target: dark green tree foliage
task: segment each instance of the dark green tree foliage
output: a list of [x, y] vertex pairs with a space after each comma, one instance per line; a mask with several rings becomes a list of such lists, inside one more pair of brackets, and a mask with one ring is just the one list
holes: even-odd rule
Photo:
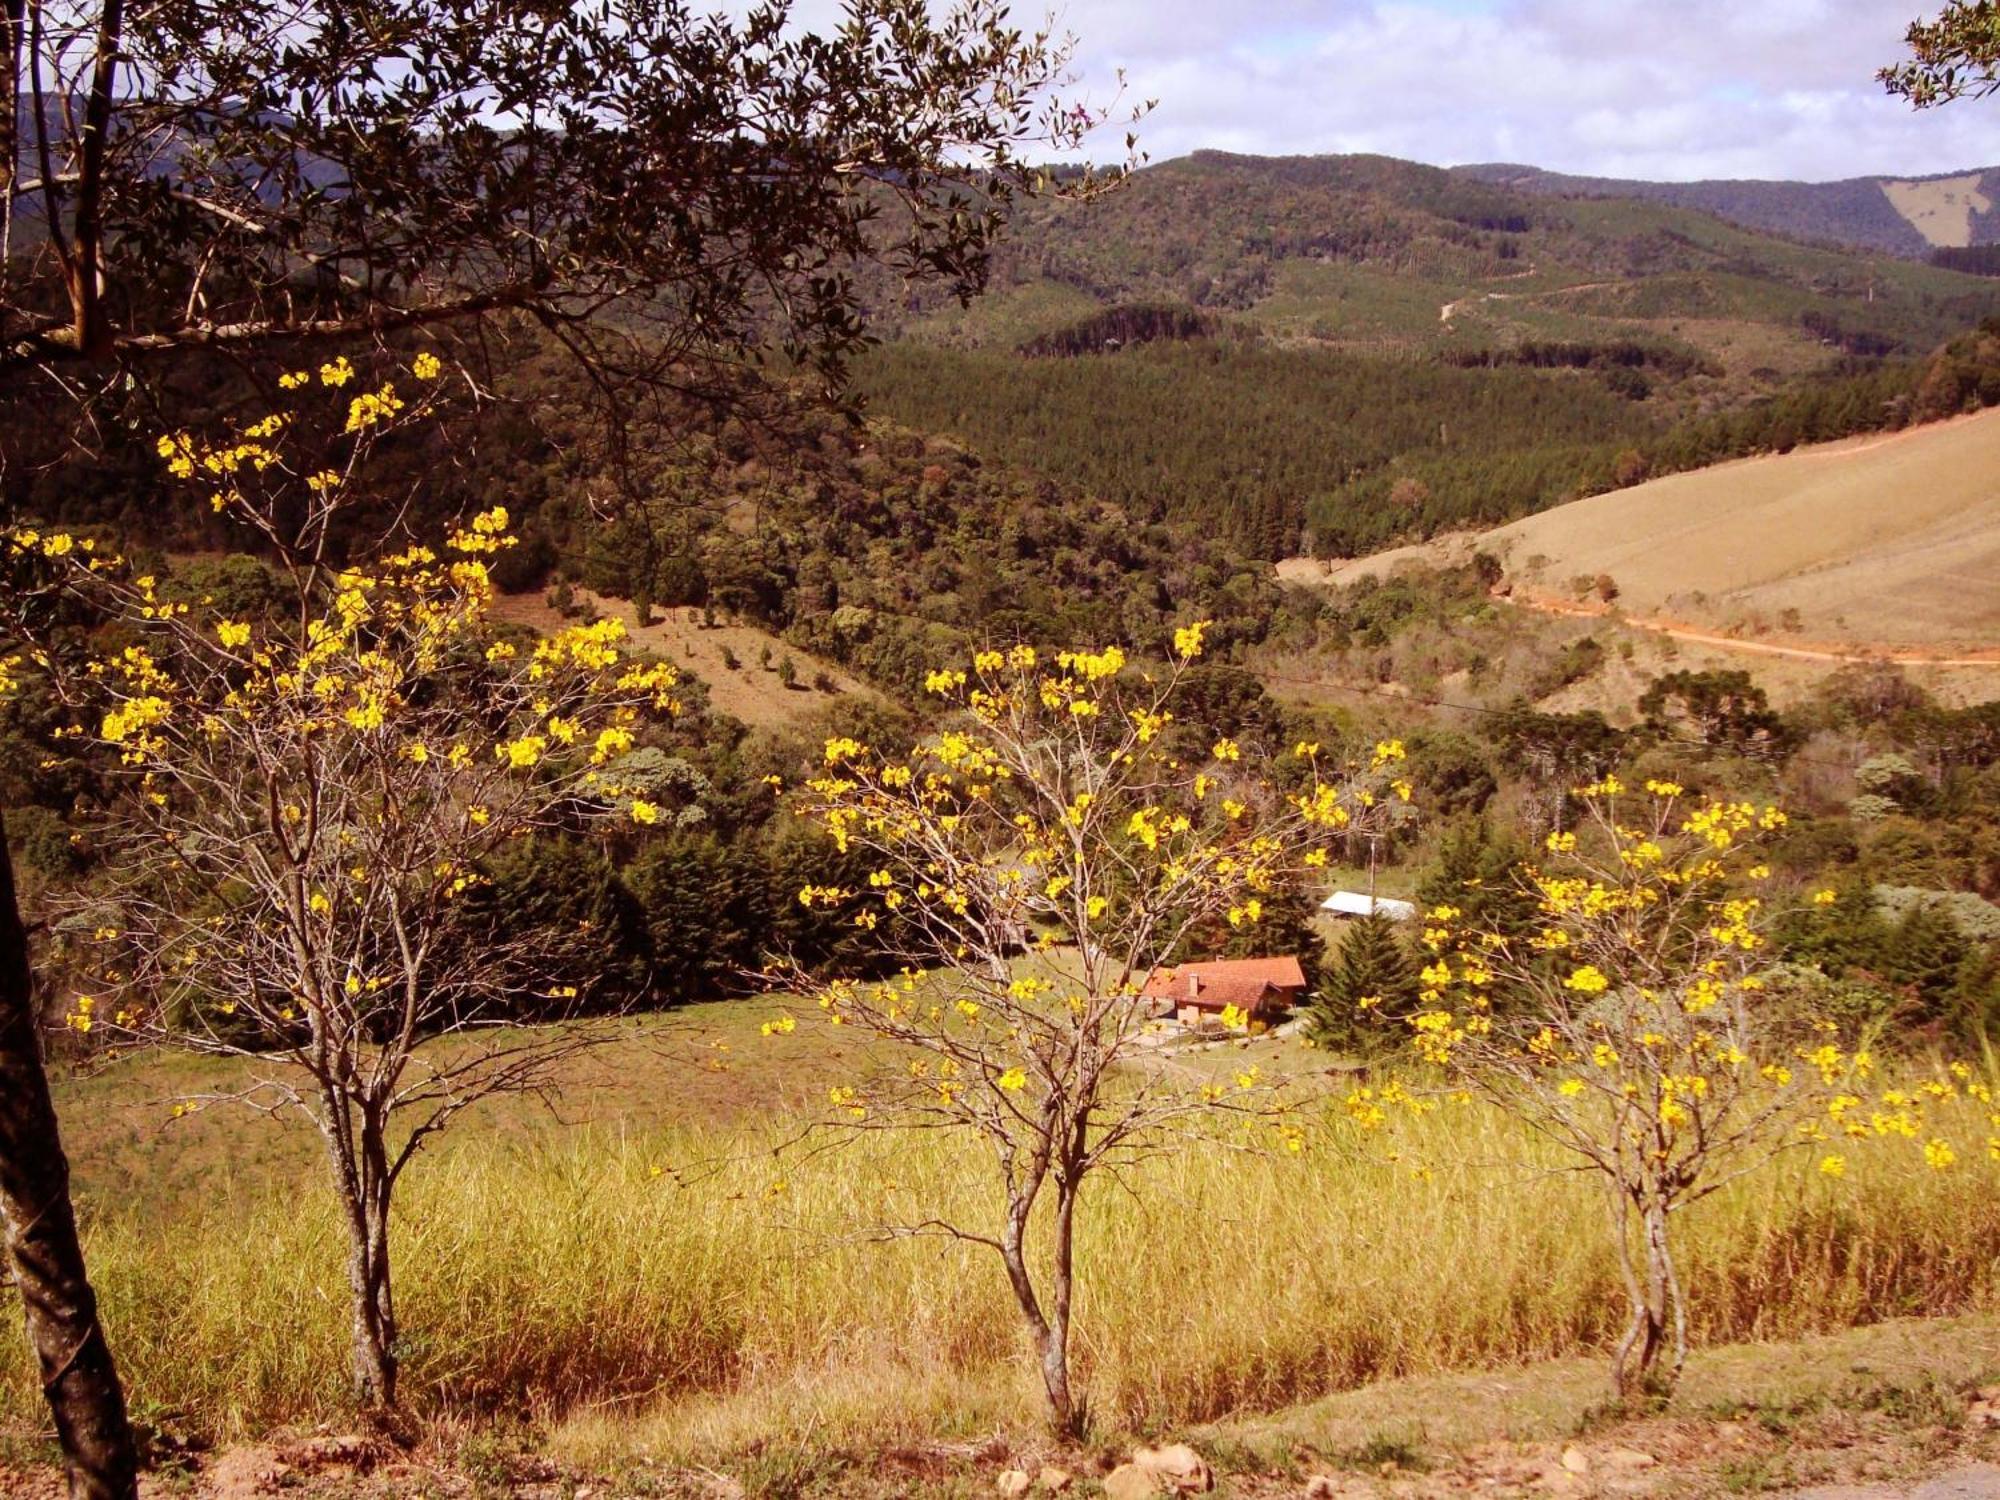
[[[565, 980], [580, 992], [574, 997], [550, 995], [548, 1009], [551, 1015], [615, 1011], [650, 998], [644, 915], [605, 849], [579, 838], [559, 836], [529, 839], [484, 873], [487, 880], [470, 895], [481, 920], [502, 932], [526, 927], [573, 934], [564, 952], [572, 955]], [[514, 1019], [539, 1019], [533, 1012]]]
[[1526, 686], [1527, 695], [1534, 699], [1544, 698], [1593, 675], [1603, 664], [1606, 653], [1602, 642], [1594, 635], [1587, 635], [1567, 643], [1531, 675]]
[[1499, 788], [1488, 749], [1467, 735], [1441, 731], [1429, 731], [1408, 736], [1408, 771], [1417, 789], [1416, 801], [1428, 823], [1440, 824], [1469, 815], [1475, 817], [1483, 812]]
[[1945, 778], [1961, 789], [1971, 787], [1970, 777], [1952, 777], [1953, 772], [1979, 773], [2000, 764], [2000, 700], [1958, 709], [1943, 709], [1926, 703], [1910, 706], [1896, 716], [1897, 733]]
[[1851, 873], [1834, 884], [1836, 900], [1829, 906], [1814, 905], [1785, 918], [1779, 936], [1787, 957], [1811, 964], [1833, 979], [1872, 982], [1884, 990], [1883, 1008], [1901, 1006], [1899, 1014], [1910, 1024], [1974, 1048], [2000, 1038], [2000, 941], [1975, 937], [1958, 924], [1946, 903], [1936, 898], [1912, 901], [1897, 918], [1886, 915], [1867, 876]]
[[1877, 957], [1883, 977], [1911, 989], [1926, 1015], [1939, 1015], [1958, 983], [1960, 967], [1971, 951], [1971, 946], [1947, 912], [1933, 902], [1914, 902], [1899, 920], [1887, 926]]
[[1963, 246], [1941, 246], [1932, 250], [1929, 258], [1932, 265], [1969, 274], [1985, 276], [2000, 276], [2000, 243]]
[[1654, 474], [1675, 472], [1757, 452], [1785, 452], [1803, 443], [1827, 441], [1864, 432], [1901, 427], [1913, 419], [1915, 394], [1924, 374], [1923, 363], [1842, 360], [1826, 370], [1793, 383], [1780, 392], [1747, 405], [1687, 420], [1641, 448]]
[[1019, 353], [1031, 357], [1070, 357], [1111, 352], [1132, 346], [1164, 340], [1187, 340], [1206, 336], [1216, 331], [1213, 320], [1191, 308], [1171, 305], [1139, 304], [1114, 307], [1054, 331], [1038, 335], [1020, 344]]
[[1616, 338], [1602, 342], [1525, 340], [1512, 346], [1449, 349], [1442, 355], [1443, 363], [1460, 368], [1492, 368], [1514, 366], [1541, 369], [1637, 370], [1650, 367], [1671, 375], [1721, 374], [1719, 367], [1695, 351], [1677, 345]]
[[[1366, 551], [1404, 531], [1500, 520], [1553, 502], [1573, 489], [1584, 456], [1651, 434], [1651, 424], [1614, 396], [1522, 370], [1465, 371], [1399, 359], [1264, 348], [1249, 344], [1152, 345], [1111, 358], [1023, 361], [1008, 355], [895, 344], [871, 356], [857, 369], [860, 386], [879, 407], [911, 426], [956, 434], [996, 457], [1041, 470], [1118, 503], [1136, 516], [1192, 522], [1235, 535], [1249, 554], [1270, 559], [1300, 551], [1308, 518], [1320, 553]], [[1375, 481], [1386, 497], [1390, 461], [1415, 456], [1434, 497], [1415, 517], [1376, 504]]]
[[1968, 953], [1961, 963], [1951, 997], [1947, 1025], [1954, 1042], [1977, 1055], [1991, 1047], [2000, 1047], [2000, 943], [1989, 943]]
[[1425, 910], [1447, 905], [1460, 911], [1459, 925], [1471, 930], [1500, 933], [1510, 938], [1524, 938], [1537, 927], [1538, 899], [1518, 872], [1530, 853], [1522, 842], [1497, 831], [1483, 818], [1465, 818], [1448, 825], [1440, 839], [1435, 858], [1417, 888], [1418, 901]]
[[1913, 400], [1912, 415], [1917, 420], [1936, 420], [2000, 404], [2000, 319], [1987, 319], [1974, 331], [1950, 342], [1928, 363]]
[[1565, 829], [1572, 789], [1594, 781], [1615, 765], [1626, 751], [1626, 736], [1611, 727], [1600, 712], [1589, 710], [1573, 713], [1543, 713], [1520, 701], [1510, 705], [1493, 724], [1505, 765], [1525, 778], [1530, 792], [1532, 813], [1543, 828]]
[[782, 895], [756, 849], [732, 840], [728, 844], [705, 830], [648, 841], [625, 871], [625, 881], [643, 916], [655, 994], [666, 1000], [694, 999], [738, 992], [748, 986], [765, 961], [767, 937], [774, 922], [773, 904]]
[[1790, 733], [1770, 704], [1764, 690], [1744, 670], [1718, 669], [1695, 671], [1682, 669], [1656, 678], [1637, 701], [1648, 727], [1661, 736], [1692, 741], [1711, 749], [1770, 757], [1783, 755], [1791, 743]]
[[909, 0], [858, 0], [823, 34], [793, 25], [787, 0], [755, 5], [741, 16], [630, 0], [580, 8], [501, 0], [371, 0], [366, 4], [123, 5], [117, 0], [62, 0], [6, 13], [0, 71], [0, 190], [30, 252], [0, 272], [0, 362], [102, 359], [339, 332], [370, 334], [519, 310], [550, 327], [606, 381], [688, 381], [703, 361], [770, 343], [834, 376], [861, 336], [852, 263], [873, 258], [967, 296], [983, 285], [994, 234], [1033, 175], [1017, 152], [1075, 143], [1097, 118], [1049, 97], [1067, 54], [1049, 35], [1015, 30], [996, 0], [969, 0], [936, 13]]
[[199, 558], [165, 571], [165, 581], [160, 592], [163, 599], [176, 604], [207, 604], [235, 619], [257, 619], [265, 617], [287, 600], [288, 592], [268, 567], [254, 557], [242, 554], [231, 554], [218, 558]]
[[1394, 1045], [1408, 1035], [1402, 1023], [1416, 1006], [1420, 987], [1417, 964], [1398, 936], [1397, 924], [1377, 914], [1349, 921], [1337, 943], [1329, 969], [1314, 993], [1307, 1014], [1308, 1034], [1317, 1045], [1335, 1047]]

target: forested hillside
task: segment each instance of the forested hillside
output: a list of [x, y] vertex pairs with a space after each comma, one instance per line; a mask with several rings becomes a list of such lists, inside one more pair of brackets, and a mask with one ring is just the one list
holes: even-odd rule
[[[1097, 203], [1028, 205], [1018, 216], [997, 262], [992, 294], [964, 312], [939, 295], [897, 300], [878, 290], [891, 327], [929, 340], [1011, 345], [1110, 304], [1163, 299], [1240, 316], [1259, 331], [1350, 345], [1472, 346], [1603, 330], [1601, 318], [1733, 319], [1767, 325], [1793, 345], [1812, 346], [1833, 335], [1800, 322], [1812, 310], [1843, 334], [1869, 334], [1905, 350], [1923, 350], [1995, 309], [1994, 290], [1973, 278], [1883, 255], [1804, 243], [1737, 226], [1696, 208], [1620, 199], [1555, 199], [1381, 156], [1263, 158], [1199, 152], [1136, 173], [1121, 191]], [[1604, 307], [1587, 294], [1622, 288], [1633, 307]], [[1493, 300], [1440, 315], [1448, 303], [1489, 293]], [[1684, 329], [1695, 342], [1713, 341], [1716, 329]]]
[[2000, 310], [2000, 287], [1975, 275], [1764, 235], [1671, 203], [1541, 197], [1433, 168], [1377, 157], [1263, 159], [1204, 152], [1143, 171], [1101, 203], [1029, 207], [997, 261], [994, 292], [970, 308], [876, 291], [879, 326], [890, 341], [861, 366], [859, 386], [880, 413], [1112, 500], [1139, 517], [1219, 527], [1252, 556], [1351, 555], [1454, 526], [1487, 525], [1664, 471], [1967, 410], [1991, 398], [1981, 378], [1938, 373], [1980, 364], [1992, 350], [1969, 331]]
[[999, 350], [934, 348], [909, 340], [886, 346], [861, 366], [861, 388], [879, 410], [921, 430], [950, 433], [978, 450], [1116, 502], [1136, 516], [1217, 531], [1252, 557], [1351, 556], [1446, 529], [1494, 524], [1570, 499], [1722, 459], [1947, 416], [2000, 398], [2000, 341], [1987, 331], [1954, 340], [1928, 359], [1838, 357], [1755, 398], [1684, 403], [1647, 393], [1688, 366], [1673, 350], [1642, 344], [1526, 344], [1461, 359], [1365, 354], [1237, 336], [1103, 352], [1075, 359], [1029, 359]]

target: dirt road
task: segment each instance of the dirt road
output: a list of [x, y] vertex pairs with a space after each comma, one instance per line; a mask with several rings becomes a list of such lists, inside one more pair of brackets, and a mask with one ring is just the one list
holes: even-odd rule
[[[1746, 639], [1696, 628], [1688, 623], [1657, 617], [1617, 615], [1615, 623], [1681, 640], [1738, 652], [1833, 664], [1891, 661], [1902, 664], [1953, 667], [2000, 666], [2000, 648], [1957, 655], [1932, 652], [1916, 648], [1851, 643], [1837, 647], [1826, 645], [1790, 645]], [[1570, 601], [1516, 591], [1511, 594], [1494, 596], [1516, 606], [1558, 616], [1590, 618], [1613, 618], [1611, 606], [1583, 601]]]

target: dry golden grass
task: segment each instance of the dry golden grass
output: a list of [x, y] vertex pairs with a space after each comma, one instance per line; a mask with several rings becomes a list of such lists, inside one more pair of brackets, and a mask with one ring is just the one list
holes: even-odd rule
[[[880, 695], [838, 664], [809, 654], [757, 626], [739, 623], [701, 625], [701, 611], [688, 608], [657, 610], [651, 623], [638, 625], [630, 602], [578, 588], [578, 599], [603, 614], [626, 622], [632, 643], [694, 673], [706, 685], [712, 707], [754, 728], [783, 729], [798, 724], [833, 703], [854, 698], [880, 702]], [[547, 631], [560, 625], [562, 618], [539, 594], [502, 595], [495, 603], [495, 617]], [[796, 685], [788, 688], [779, 679], [775, 666], [787, 656], [794, 660]], [[813, 687], [816, 678], [831, 682], [830, 691]], [[761, 664], [768, 653], [771, 666]]]
[[1977, 651], [2000, 644], [2000, 595], [1991, 586], [2000, 564], [2000, 412], [1722, 465], [1579, 501], [1490, 532], [1483, 540], [1519, 584], [1563, 592], [1572, 578], [1610, 575], [1625, 611], [1716, 628], [1838, 646]]
[[[650, 1075], [663, 1102], [644, 1117], [547, 1130], [467, 1128], [413, 1171], [401, 1207], [398, 1288], [408, 1338], [406, 1392], [420, 1409], [520, 1413], [554, 1425], [565, 1451], [708, 1460], [764, 1442], [853, 1447], [1034, 1427], [1038, 1415], [1005, 1285], [990, 1251], [932, 1239], [882, 1242], [874, 1226], [942, 1206], [978, 1213], [989, 1193], [976, 1148], [941, 1136], [872, 1135], [823, 1156], [774, 1155], [796, 1127], [784, 1114], [717, 1126], [671, 1123], [685, 1065], [659, 1061]], [[1155, 1429], [1275, 1409], [1373, 1381], [1597, 1353], [1619, 1319], [1619, 1294], [1590, 1191], [1568, 1174], [1539, 1169], [1515, 1126], [1462, 1105], [1363, 1138], [1331, 1119], [1299, 1159], [1213, 1141], [1180, 1147], [1086, 1201], [1080, 1362], [1103, 1425]], [[281, 1152], [214, 1182], [126, 1169], [120, 1193], [94, 1195], [89, 1248], [114, 1340], [141, 1407], [224, 1435], [334, 1418], [344, 1409], [345, 1309], [339, 1234], [313, 1159]], [[1689, 1270], [1700, 1339], [1782, 1338], [1896, 1316], [1986, 1309], [2000, 1237], [2000, 1168], [1981, 1160], [1944, 1175], [1913, 1168], [1908, 1149], [1860, 1151], [1844, 1184], [1786, 1165], [1720, 1195], [1688, 1224]], [[37, 1391], [19, 1346], [0, 1344], [0, 1413], [17, 1429], [37, 1420]], [[107, 1135], [92, 1144], [163, 1161], [165, 1148]], [[253, 1144], [268, 1124], [242, 1119], [239, 1138]], [[111, 1181], [86, 1153], [84, 1180]]]

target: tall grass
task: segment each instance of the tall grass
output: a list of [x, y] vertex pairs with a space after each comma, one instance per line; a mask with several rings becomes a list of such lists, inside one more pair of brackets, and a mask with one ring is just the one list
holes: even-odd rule
[[[825, 1421], [857, 1440], [1033, 1421], [1034, 1391], [1020, 1375], [1015, 1314], [992, 1252], [940, 1239], [881, 1240], [870, 1227], [937, 1208], [990, 1211], [980, 1154], [939, 1135], [869, 1135], [841, 1152], [800, 1160], [772, 1156], [780, 1125], [717, 1134], [678, 1130], [634, 1140], [596, 1133], [537, 1147], [471, 1135], [414, 1170], [405, 1188], [396, 1278], [408, 1343], [404, 1386], [414, 1403], [576, 1420], [593, 1411], [666, 1414], [675, 1442], [732, 1441]], [[1606, 1347], [1621, 1312], [1595, 1191], [1572, 1175], [1540, 1166], [1518, 1126], [1468, 1105], [1406, 1122], [1364, 1143], [1332, 1123], [1304, 1157], [1246, 1152], [1225, 1141], [1189, 1143], [1089, 1197], [1081, 1230], [1080, 1363], [1100, 1420], [1149, 1428], [1282, 1404], [1380, 1377], [1564, 1355]], [[222, 1434], [338, 1416], [345, 1399], [347, 1309], [340, 1236], [328, 1201], [314, 1182], [239, 1189], [229, 1199], [99, 1216], [88, 1246], [118, 1355], [141, 1405]], [[1696, 1334], [1704, 1341], [1782, 1337], [1896, 1315], [1984, 1308], [2000, 1243], [2000, 1170], [1981, 1160], [1938, 1175], [1886, 1145], [1853, 1153], [1845, 1181], [1827, 1182], [1805, 1161], [1778, 1165], [1703, 1204], [1683, 1231]], [[0, 1342], [0, 1415], [15, 1424], [39, 1421], [37, 1386], [16, 1339]]]

